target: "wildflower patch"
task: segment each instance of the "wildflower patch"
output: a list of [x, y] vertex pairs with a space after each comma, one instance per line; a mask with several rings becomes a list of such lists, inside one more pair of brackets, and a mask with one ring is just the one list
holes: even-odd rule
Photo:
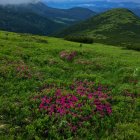
[[61, 51], [63, 52], [60, 52], [60, 58], [63, 59], [68, 60], [66, 61], [71, 61], [77, 56], [77, 52], [75, 51], [69, 52], [65, 51]]
[[[39, 102], [38, 108], [39, 112], [43, 113], [50, 117], [50, 119], [54, 118], [59, 120], [60, 118], [63, 119], [65, 118], [68, 126], [73, 133], [75, 131], [82, 126], [87, 122], [91, 123], [90, 124], [94, 123], [94, 118], [103, 118], [106, 116], [110, 116], [112, 113], [112, 108], [110, 103], [111, 99], [110, 91], [108, 88], [101, 85], [97, 85], [92, 82], [88, 82], [86, 81], [82, 82], [77, 81], [72, 84], [67, 89], [61, 88], [61, 89], [54, 87], [43, 89], [41, 95], [35, 97], [34, 100]], [[45, 94], [45, 95], [42, 94], [46, 93]]]

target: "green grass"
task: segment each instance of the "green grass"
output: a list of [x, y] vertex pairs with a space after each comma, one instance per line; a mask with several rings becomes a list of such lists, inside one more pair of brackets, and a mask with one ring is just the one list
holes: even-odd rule
[[[34, 113], [39, 115], [34, 116], [30, 108], [32, 105], [30, 99], [38, 94], [39, 89], [44, 85], [50, 83], [54, 83], [59, 86], [60, 84], [67, 85], [75, 80], [85, 80], [92, 81], [96, 83], [100, 83], [104, 85], [108, 85], [111, 90], [113, 112], [109, 119], [105, 118], [103, 122], [99, 124], [100, 121], [97, 121], [98, 125], [87, 127], [86, 126], [80, 129], [76, 135], [68, 133], [67, 138], [72, 139], [91, 139], [110, 140], [114, 139], [121, 140], [125, 139], [130, 140], [138, 140], [140, 136], [139, 120], [140, 102], [139, 94], [140, 92], [140, 52], [130, 50], [126, 50], [120, 47], [111, 46], [100, 44], [84, 44], [69, 42], [61, 39], [45, 37], [3, 32], [1, 30], [0, 35], [0, 139], [4, 140], [21, 139], [37, 139], [35, 140], [44, 139], [64, 139], [64, 136], [58, 133], [54, 130], [55, 126], [49, 122], [51, 131], [48, 137], [41, 135], [41, 131], [49, 125], [46, 123], [47, 117], [45, 117], [38, 112]], [[60, 51], [76, 51], [77, 53], [76, 57], [71, 61], [64, 60], [60, 58]], [[17, 71], [18, 67], [22, 67], [23, 65], [26, 69], [28, 66], [28, 70], [21, 74]], [[124, 96], [126, 90], [134, 95], [135, 98]], [[31, 75], [31, 77], [27, 76]]]

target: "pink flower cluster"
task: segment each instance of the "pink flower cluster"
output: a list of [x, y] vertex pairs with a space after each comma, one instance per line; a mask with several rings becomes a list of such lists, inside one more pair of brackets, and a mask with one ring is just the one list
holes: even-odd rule
[[82, 82], [80, 81], [76, 81], [68, 87], [63, 88], [59, 89], [58, 87], [54, 86], [45, 86], [46, 88], [41, 89], [41, 95], [38, 95], [34, 97], [35, 102], [37, 99], [40, 103], [39, 104], [39, 110], [50, 116], [50, 118], [54, 117], [58, 119], [63, 117], [67, 119], [68, 125], [71, 129], [73, 133], [87, 121], [92, 123], [94, 116], [97, 116], [102, 118], [106, 116], [108, 116], [112, 114], [112, 110], [110, 102], [111, 98], [110, 91], [107, 87], [101, 85], [97, 85], [92, 82], [88, 82], [86, 81]]
[[68, 61], [72, 61], [77, 55], [77, 52], [75, 51], [69, 52], [65, 51], [61, 51], [63, 52], [60, 52], [60, 58], [65, 59]]
[[71, 94], [63, 95], [62, 96], [61, 90], [58, 89], [55, 94], [54, 97], [49, 97], [45, 96], [41, 99], [41, 103], [39, 107], [41, 109], [45, 109], [48, 114], [51, 115], [55, 113], [55, 114], [59, 113], [57, 114], [64, 115], [73, 113], [71, 111], [71, 109], [76, 107], [78, 99], [77, 97]]
[[[53, 95], [54, 96], [50, 95], [49, 94], [41, 98], [41, 102], [39, 106], [40, 110], [45, 110], [47, 114], [52, 115], [58, 115], [63, 116], [68, 114], [77, 117], [84, 116], [85, 107], [88, 106], [90, 109], [90, 114], [89, 116], [91, 117], [97, 113], [98, 113], [102, 116], [109, 114], [107, 115], [109, 115], [112, 113], [111, 104], [107, 101], [111, 99], [110, 94], [110, 93], [106, 87], [101, 86], [101, 85], [97, 87], [91, 82], [75, 82], [75, 83], [71, 85], [69, 90], [68, 91], [63, 89], [64, 90], [57, 89]], [[50, 89], [47, 91], [51, 92]]]
[[23, 65], [19, 65], [16, 69], [18, 77], [28, 79], [30, 79], [32, 76], [28, 67], [29, 66]]

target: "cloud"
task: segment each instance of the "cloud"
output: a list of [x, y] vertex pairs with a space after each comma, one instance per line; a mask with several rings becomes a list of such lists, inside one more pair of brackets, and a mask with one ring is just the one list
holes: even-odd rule
[[42, 0], [0, 0], [0, 4], [2, 5], [13, 4], [21, 4], [34, 3], [41, 1]]
[[97, 2], [98, 1], [99, 3], [99, 1], [114, 2], [140, 2], [140, 0], [0, 0], [0, 5], [15, 4], [23, 4], [32, 3], [36, 3], [40, 1], [44, 1], [50, 3], [50, 2], [57, 3], [65, 3], [63, 2], [72, 3], [86, 3], [84, 2], [88, 3]]
[[136, 2], [140, 3], [140, 0], [45, 0], [43, 1], [49, 2], [53, 2], [60, 3], [68, 1], [69, 3], [73, 2], [77, 3], [75, 2], [93, 2], [97, 1], [95, 2], [100, 1], [114, 2]]

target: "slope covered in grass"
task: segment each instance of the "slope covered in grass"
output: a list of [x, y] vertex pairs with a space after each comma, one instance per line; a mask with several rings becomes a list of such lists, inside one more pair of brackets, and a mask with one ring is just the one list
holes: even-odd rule
[[80, 35], [93, 37], [95, 41], [96, 42], [100, 42], [108, 44], [117, 45], [123, 46], [122, 45], [129, 47], [127, 48], [130, 48], [140, 50], [140, 39], [139, 41], [140, 35], [140, 20], [135, 14], [130, 11], [126, 9], [114, 9], [98, 15], [85, 21], [66, 29], [59, 34], [58, 36], [63, 36], [61, 37], [70, 36], [78, 36]]
[[0, 6], [0, 29], [2, 30], [15, 32], [24, 33], [38, 34], [43, 35], [47, 35], [55, 32], [63, 28], [65, 25], [61, 23], [58, 23], [40, 15], [39, 14], [25, 8], [16, 7], [10, 7]]
[[[0, 31], [0, 36], [0, 139], [49, 139], [101, 139], [119, 139], [136, 140], [140, 138], [139, 119], [139, 112], [140, 100], [139, 96], [140, 88], [140, 52], [125, 50], [121, 48], [99, 44], [83, 45], [76, 43], [65, 41], [61, 39], [27, 35], [4, 32]], [[51, 115], [52, 107], [59, 109], [57, 113], [55, 109]], [[66, 104], [70, 109], [64, 107]], [[79, 102], [78, 107], [74, 106]], [[77, 82], [81, 80], [81, 84]], [[92, 96], [96, 94], [96, 98]], [[105, 110], [101, 110], [103, 106]], [[68, 110], [69, 114], [65, 114]], [[62, 96], [60, 101], [60, 95]], [[65, 101], [67, 98], [67, 104]], [[62, 111], [60, 107], [64, 109]], [[80, 116], [85, 116], [84, 118]]]

